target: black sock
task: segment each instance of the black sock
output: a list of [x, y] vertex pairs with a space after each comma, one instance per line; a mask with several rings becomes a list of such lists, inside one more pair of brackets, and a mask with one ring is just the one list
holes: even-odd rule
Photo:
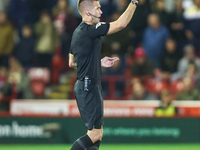
[[93, 144], [93, 143], [87, 134], [85, 136], [81, 137], [75, 141], [71, 149], [69, 150], [84, 150], [92, 146]]
[[86, 150], [99, 150], [100, 143], [101, 141], [100, 140], [95, 143], [89, 148]]

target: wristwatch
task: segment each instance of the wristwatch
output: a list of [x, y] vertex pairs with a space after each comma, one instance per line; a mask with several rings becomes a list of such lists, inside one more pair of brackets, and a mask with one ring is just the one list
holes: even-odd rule
[[131, 1], [133, 5], [134, 3], [137, 7], [138, 3], [135, 2], [137, 1], [132, 0], [133, 1]]

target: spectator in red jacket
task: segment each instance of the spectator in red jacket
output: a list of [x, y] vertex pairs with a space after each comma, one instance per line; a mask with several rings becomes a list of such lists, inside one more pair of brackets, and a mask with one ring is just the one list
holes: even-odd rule
[[134, 76], [153, 76], [153, 67], [151, 63], [152, 62], [149, 62], [146, 56], [146, 54], [143, 48], [141, 47], [140, 47], [136, 49], [135, 52], [135, 57], [136, 59], [134, 63], [131, 68], [131, 75]]

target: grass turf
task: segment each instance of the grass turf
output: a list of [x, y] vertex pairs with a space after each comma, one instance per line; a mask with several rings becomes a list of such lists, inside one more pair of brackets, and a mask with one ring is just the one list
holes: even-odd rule
[[[200, 144], [102, 144], [100, 148], [100, 150], [199, 150], [200, 148]], [[69, 150], [71, 145], [0, 145], [0, 150]]]

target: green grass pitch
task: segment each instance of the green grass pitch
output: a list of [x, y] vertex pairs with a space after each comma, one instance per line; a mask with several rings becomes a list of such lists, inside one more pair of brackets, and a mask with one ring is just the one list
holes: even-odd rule
[[[100, 148], [100, 150], [200, 150], [200, 144], [102, 144]], [[0, 145], [0, 150], [69, 150], [71, 145]]]

